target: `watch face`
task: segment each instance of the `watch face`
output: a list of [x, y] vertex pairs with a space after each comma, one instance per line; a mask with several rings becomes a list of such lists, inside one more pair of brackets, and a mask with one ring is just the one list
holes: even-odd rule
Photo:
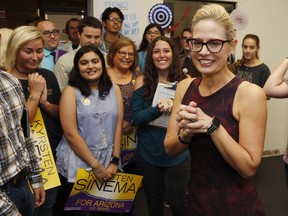
[[212, 122], [213, 122], [214, 125], [218, 128], [220, 126], [220, 122], [218, 118], [214, 117]]
[[112, 156], [111, 161], [111, 163], [118, 164], [119, 162], [119, 158], [114, 156]]

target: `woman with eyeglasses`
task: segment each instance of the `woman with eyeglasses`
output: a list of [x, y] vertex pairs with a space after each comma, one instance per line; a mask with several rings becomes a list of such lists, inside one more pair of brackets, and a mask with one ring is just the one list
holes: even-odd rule
[[170, 206], [174, 216], [184, 216], [186, 208], [185, 205], [185, 195], [187, 191], [187, 187], [190, 162], [188, 150], [176, 157], [172, 158], [168, 156], [164, 149], [164, 140], [167, 128], [157, 126], [150, 123], [162, 115], [169, 116], [173, 105], [173, 99], [169, 98], [161, 98], [157, 99], [157, 105], [152, 106], [152, 102], [155, 94], [158, 83], [170, 83], [179, 82], [187, 77], [181, 70], [179, 66], [179, 57], [178, 50], [169, 38], [163, 36], [159, 36], [153, 40], [147, 51], [147, 57], [145, 67], [145, 72], [136, 79], [134, 92], [132, 98], [132, 110], [133, 124], [137, 126], [137, 138], [138, 140], [135, 159], [137, 169], [139, 173], [144, 176], [143, 180], [144, 190], [146, 194], [149, 216], [163, 216], [163, 208], [164, 194]]
[[[123, 100], [124, 106], [124, 117], [122, 127], [122, 132], [123, 136], [135, 137], [135, 128], [132, 123], [132, 110], [131, 105], [132, 95], [136, 77], [140, 74], [136, 70], [138, 59], [136, 47], [133, 41], [127, 38], [121, 38], [114, 42], [111, 46], [109, 52], [107, 56], [107, 64], [110, 66], [106, 69], [109, 75], [114, 83], [118, 84], [122, 93]], [[135, 155], [135, 146], [125, 146], [125, 148], [122, 148], [121, 156], [121, 160], [123, 164], [123, 170], [127, 173], [137, 174], [134, 161], [134, 156], [132, 157], [131, 155]], [[129, 160], [126, 160], [126, 155], [130, 155]]]
[[138, 51], [138, 60], [139, 58], [138, 65], [140, 70], [140, 74], [144, 72], [146, 57], [148, 46], [155, 38], [161, 35], [164, 35], [164, 32], [161, 26], [155, 23], [150, 23], [152, 24], [147, 25], [144, 31], [141, 43], [140, 43]]
[[207, 4], [200, 8], [196, 13], [192, 21], [192, 33], [193, 37], [189, 42], [192, 52], [192, 60], [203, 77], [191, 78], [181, 81], [178, 85], [174, 101], [174, 107], [172, 111], [165, 140], [165, 150], [171, 157], [176, 156], [189, 149], [191, 160], [191, 167], [188, 194], [188, 215], [220, 216], [218, 215], [233, 216], [253, 215], [262, 216], [264, 212], [255, 186], [251, 180], [260, 165], [265, 137], [267, 114], [266, 96], [263, 90], [258, 86], [250, 83], [232, 73], [227, 66], [227, 57], [233, 52], [237, 44], [236, 35], [232, 21], [225, 8], [217, 4]]
[[261, 87], [263, 87], [268, 78], [270, 74], [270, 71], [267, 65], [262, 62], [259, 58], [260, 44], [260, 40], [258, 36], [254, 34], [246, 34], [242, 41], [242, 52], [243, 54], [241, 59], [236, 61], [234, 65], [236, 72], [237, 75], [252, 83], [253, 83]]

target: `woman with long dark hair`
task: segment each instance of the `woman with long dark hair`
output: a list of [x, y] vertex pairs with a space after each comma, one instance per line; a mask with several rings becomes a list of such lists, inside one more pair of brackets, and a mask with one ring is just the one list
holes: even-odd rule
[[158, 83], [177, 82], [186, 78], [186, 75], [180, 70], [179, 63], [179, 55], [170, 39], [164, 36], [159, 36], [153, 40], [147, 51], [147, 57], [145, 67], [145, 72], [136, 79], [134, 92], [132, 98], [132, 108], [133, 124], [137, 126], [137, 136], [138, 140], [135, 160], [138, 173], [144, 176], [143, 183], [148, 205], [149, 216], [163, 216], [163, 209], [164, 193], [174, 215], [181, 216], [185, 216], [185, 196], [187, 188], [189, 168], [189, 152], [186, 151], [174, 158], [169, 157], [164, 150], [164, 138], [166, 133], [166, 129], [148, 124], [163, 114], [169, 115], [173, 106], [173, 100], [170, 98], [166, 99], [160, 98], [157, 103], [157, 106], [152, 106], [152, 102]]
[[[58, 193], [57, 206], [63, 210], [64, 205], [71, 191], [79, 168], [91, 168], [98, 179], [104, 182], [112, 179], [118, 168], [118, 164], [120, 153], [121, 133], [123, 114], [123, 107], [122, 96], [119, 87], [111, 82], [110, 78], [107, 74], [104, 57], [100, 50], [93, 45], [81, 47], [77, 52], [74, 59], [74, 66], [69, 78], [69, 86], [65, 87], [60, 100], [60, 118], [64, 133], [61, 141], [57, 149], [57, 167], [60, 174], [61, 182], [61, 186]], [[86, 212], [67, 213], [63, 211], [63, 215], [91, 215]]]
[[152, 24], [147, 25], [144, 31], [143, 36], [141, 42], [139, 46], [138, 53], [138, 65], [140, 69], [140, 72], [143, 73], [144, 71], [146, 57], [148, 46], [155, 38], [161, 35], [163, 36], [164, 35], [164, 31], [161, 26], [155, 23], [150, 23]]

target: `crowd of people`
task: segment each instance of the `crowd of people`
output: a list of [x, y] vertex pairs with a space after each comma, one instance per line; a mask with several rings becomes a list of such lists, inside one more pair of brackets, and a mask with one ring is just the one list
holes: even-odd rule
[[[0, 29], [0, 125], [1, 129], [0, 172], [0, 215], [47, 216], [110, 215], [83, 211], [64, 211], [64, 207], [72, 189], [79, 168], [90, 169], [101, 182], [111, 181], [117, 172], [143, 175], [143, 187], [146, 194], [147, 210], [150, 216], [163, 216], [163, 203], [167, 202], [174, 216], [194, 215], [221, 216], [265, 215], [257, 190], [251, 179], [260, 165], [265, 138], [267, 115], [267, 99], [271, 97], [281, 98], [288, 97], [288, 81], [284, 77], [288, 67], [287, 57], [271, 75], [268, 66], [259, 59], [260, 39], [256, 34], [247, 34], [242, 41], [242, 59], [230, 61], [238, 42], [232, 20], [224, 7], [217, 4], [207, 4], [198, 9], [192, 20], [192, 26], [183, 29], [177, 43], [165, 36], [165, 32], [160, 25], [153, 23], [146, 26], [139, 47], [130, 39], [121, 33], [124, 16], [121, 10], [115, 7], [106, 8], [100, 20], [90, 15], [80, 19], [72, 18], [67, 21], [64, 32], [68, 35], [69, 43], [61, 46], [58, 26], [51, 20], [38, 17], [25, 20], [25, 25], [12, 29]], [[28, 129], [38, 111], [42, 114], [48, 137], [62, 185], [44, 191], [40, 163], [35, 153], [32, 139]], [[137, 137], [137, 145], [132, 163], [124, 164], [121, 157], [121, 138], [132, 133]], [[158, 98], [155, 105], [154, 101], [159, 84], [173, 84], [175, 96]], [[164, 127], [151, 123], [164, 116], [170, 121]], [[288, 165], [288, 150], [284, 157]], [[29, 181], [35, 195], [30, 192]]]

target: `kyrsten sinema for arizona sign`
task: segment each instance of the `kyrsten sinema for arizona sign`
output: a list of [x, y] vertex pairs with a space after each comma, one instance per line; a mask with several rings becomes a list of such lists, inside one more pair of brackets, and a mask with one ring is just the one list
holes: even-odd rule
[[133, 204], [136, 193], [142, 180], [142, 176], [135, 175], [123, 173], [117, 173], [112, 180], [106, 182], [102, 182], [96, 178], [93, 172], [86, 171], [85, 169], [78, 169], [77, 177], [70, 195], [68, 199], [64, 210], [73, 210], [92, 211], [101, 212], [122, 213], [126, 213], [130, 212]]

